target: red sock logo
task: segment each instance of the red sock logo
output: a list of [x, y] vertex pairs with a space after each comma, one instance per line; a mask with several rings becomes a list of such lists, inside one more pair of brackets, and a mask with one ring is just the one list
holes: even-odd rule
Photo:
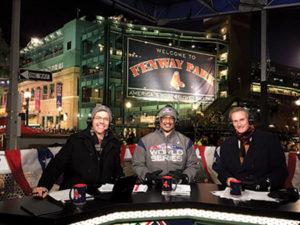
[[180, 79], [180, 75], [178, 71], [175, 71], [173, 74], [171, 82], [171, 86], [175, 88], [176, 90], [180, 90], [180, 86], [181, 88], [185, 87], [185, 85]]

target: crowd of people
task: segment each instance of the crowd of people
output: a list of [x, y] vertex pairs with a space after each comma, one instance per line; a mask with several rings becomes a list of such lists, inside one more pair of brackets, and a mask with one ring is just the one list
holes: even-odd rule
[[[104, 105], [93, 108], [92, 117], [86, 129], [70, 136], [67, 142], [56, 156], [49, 163], [33, 193], [37, 196], [46, 197], [52, 186], [61, 174], [64, 175], [59, 189], [69, 188], [78, 183], [88, 184], [88, 192], [95, 194], [101, 185], [107, 183], [113, 183], [120, 177], [124, 175], [120, 163], [120, 153], [121, 143], [114, 135], [111, 130], [112, 122], [112, 114], [110, 108]], [[271, 133], [256, 129], [249, 119], [249, 110], [239, 107], [233, 107], [229, 113], [229, 118], [235, 130], [234, 134], [226, 140], [210, 136], [197, 140], [204, 146], [206, 141], [213, 140], [212, 145], [219, 146], [219, 156], [212, 168], [217, 172], [219, 181], [225, 186], [230, 186], [231, 180], [236, 179], [240, 180], [250, 189], [260, 191], [281, 189], [288, 174], [285, 159], [284, 152], [277, 136]], [[172, 176], [178, 183], [189, 184], [195, 182], [195, 177], [200, 168], [194, 147], [194, 142], [188, 137], [176, 130], [178, 119], [178, 113], [171, 105], [167, 105], [157, 112], [154, 131], [140, 138], [132, 159], [133, 171], [138, 178], [138, 182], [153, 185], [161, 184], [163, 175]], [[135, 143], [134, 139], [136, 136], [134, 130], [130, 130], [122, 135], [127, 144]]]
[[290, 138], [285, 138], [281, 140], [281, 145], [284, 152], [299, 152], [300, 150], [300, 142], [299, 137], [292, 137]]
[[196, 137], [194, 143], [195, 145], [204, 146], [220, 146], [220, 145], [226, 138], [226, 137], [222, 135], [219, 135], [212, 133], [208, 135], [204, 135], [199, 138], [200, 137]]
[[126, 127], [123, 132], [120, 132], [119, 137], [118, 137], [120, 141], [121, 141], [123, 145], [128, 145], [135, 144], [136, 142], [136, 129], [134, 128], [129, 128], [127, 131]]

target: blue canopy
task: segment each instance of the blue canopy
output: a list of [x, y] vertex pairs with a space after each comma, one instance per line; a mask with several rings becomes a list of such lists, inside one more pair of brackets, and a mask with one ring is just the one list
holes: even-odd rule
[[300, 0], [183, 0], [112, 0], [99, 0], [103, 3], [112, 7], [117, 11], [122, 12], [147, 21], [157, 25], [163, 25], [174, 22], [182, 22], [188, 20], [194, 20], [223, 15], [237, 13], [248, 12], [281, 7], [289, 7], [297, 5], [300, 5]]

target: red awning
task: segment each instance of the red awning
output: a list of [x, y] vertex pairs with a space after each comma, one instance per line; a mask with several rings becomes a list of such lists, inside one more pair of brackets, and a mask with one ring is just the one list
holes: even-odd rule
[[[46, 131], [35, 128], [32, 128], [27, 126], [23, 124], [21, 124], [21, 134], [45, 134], [49, 132], [46, 132]], [[0, 130], [0, 134], [6, 133], [6, 128], [1, 128]]]

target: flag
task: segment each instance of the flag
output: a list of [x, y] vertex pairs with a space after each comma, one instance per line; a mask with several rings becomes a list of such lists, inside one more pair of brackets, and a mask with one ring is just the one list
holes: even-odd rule
[[288, 152], [290, 153], [286, 153], [285, 152], [286, 156], [288, 171], [288, 176], [285, 182], [285, 187], [288, 188], [295, 188], [299, 189], [300, 187], [300, 154], [298, 154], [294, 152]]
[[[51, 159], [46, 157], [50, 155], [56, 156], [61, 147], [56, 147], [54, 148], [50, 148], [47, 150], [28, 149], [26, 150], [6, 150], [5, 155], [9, 168], [14, 177], [14, 178], [26, 195], [29, 195], [32, 191], [32, 187], [36, 187], [39, 179], [43, 171], [47, 164]], [[42, 151], [48, 151], [51, 153], [45, 154], [44, 161], [41, 156], [39, 158], [38, 154]]]

